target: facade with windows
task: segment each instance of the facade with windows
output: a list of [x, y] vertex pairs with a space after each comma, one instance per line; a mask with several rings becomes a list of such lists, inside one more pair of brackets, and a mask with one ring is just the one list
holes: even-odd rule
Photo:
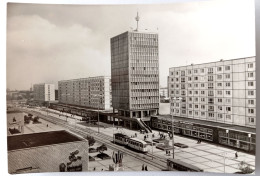
[[113, 108], [118, 110], [119, 114], [128, 117], [140, 118], [156, 114], [158, 113], [159, 105], [159, 68], [158, 45], [158, 34], [154, 33], [133, 31], [128, 31], [114, 37], [110, 39], [111, 45], [111, 71], [112, 93], [113, 98], [112, 103]]
[[161, 87], [160, 90], [160, 96], [166, 98], [168, 98], [168, 87]]
[[34, 96], [34, 100], [43, 102], [50, 101], [55, 101], [55, 85], [53, 84], [48, 84], [44, 83], [42, 84], [34, 84], [33, 87]]
[[255, 127], [256, 123], [256, 86], [255, 57], [250, 57], [246, 58], [229, 60], [221, 60], [216, 62], [178, 67], [169, 68], [169, 92], [171, 99], [171, 114], [177, 116], [218, 122], [243, 126]]
[[81, 78], [79, 79], [67, 80], [59, 81], [58, 84], [58, 99], [60, 103], [68, 104], [71, 105], [75, 105], [98, 109], [98, 108], [106, 110], [107, 109], [111, 109], [111, 81], [110, 77], [106, 76], [100, 76], [98, 77]]

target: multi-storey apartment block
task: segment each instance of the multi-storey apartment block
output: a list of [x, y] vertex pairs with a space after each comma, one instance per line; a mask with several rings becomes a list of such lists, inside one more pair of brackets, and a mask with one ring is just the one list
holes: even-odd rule
[[112, 38], [111, 39], [111, 67], [112, 97], [113, 95], [112, 104], [113, 108], [118, 110], [119, 114], [128, 117], [134, 117], [139, 118], [152, 115], [158, 113], [159, 105], [159, 68], [158, 45], [158, 34], [155, 33], [141, 32], [136, 31], [128, 31]]
[[256, 86], [255, 57], [249, 57], [247, 58], [229, 60], [221, 60], [216, 62], [178, 67], [169, 68], [169, 92], [171, 100], [171, 115], [203, 120], [212, 121], [243, 126], [255, 127], [256, 123]]
[[55, 101], [55, 85], [53, 84], [48, 84], [42, 83], [44, 84], [37, 84], [33, 85], [34, 99], [34, 100], [43, 102], [50, 101]]
[[91, 108], [98, 108], [106, 110], [107, 109], [111, 109], [111, 78], [109, 77], [104, 76], [100, 76], [98, 77], [81, 78], [79, 79], [67, 80], [59, 81], [58, 84], [58, 93], [59, 97], [58, 98], [60, 103], [83, 106]]

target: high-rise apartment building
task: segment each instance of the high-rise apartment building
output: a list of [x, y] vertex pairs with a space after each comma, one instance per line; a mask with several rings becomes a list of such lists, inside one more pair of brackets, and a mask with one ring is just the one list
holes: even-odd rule
[[78, 79], [68, 80], [59, 81], [58, 84], [58, 98], [60, 103], [83, 106], [91, 108], [95, 108], [98, 109], [98, 108], [106, 110], [107, 109], [111, 109], [111, 78], [107, 76], [100, 76], [96, 77], [82, 78]]
[[126, 32], [111, 38], [111, 66], [112, 98], [112, 104], [113, 108], [118, 110], [119, 114], [128, 117], [135, 118], [139, 118], [157, 114], [159, 107], [159, 67], [158, 44], [158, 33], [142, 32], [136, 30]]
[[34, 84], [33, 87], [34, 96], [34, 100], [43, 102], [50, 101], [55, 101], [55, 85], [53, 84], [49, 84], [43, 83], [41, 84]]
[[256, 86], [255, 57], [250, 57], [246, 58], [229, 60], [221, 60], [216, 62], [178, 67], [169, 68], [169, 92], [171, 100], [171, 114], [178, 116], [210, 121], [214, 121], [222, 123], [238, 125], [242, 126], [255, 127], [256, 123]]

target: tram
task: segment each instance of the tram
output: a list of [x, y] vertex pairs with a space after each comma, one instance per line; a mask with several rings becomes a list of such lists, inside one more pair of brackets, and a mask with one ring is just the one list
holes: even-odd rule
[[174, 171], [176, 170], [181, 171], [196, 172], [203, 172], [203, 169], [200, 168], [196, 166], [189, 164], [177, 159], [175, 159], [169, 158], [171, 159], [167, 159], [167, 170], [170, 171]]

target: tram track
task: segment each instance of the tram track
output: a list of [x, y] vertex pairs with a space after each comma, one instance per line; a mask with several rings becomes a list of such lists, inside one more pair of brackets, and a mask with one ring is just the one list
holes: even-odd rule
[[122, 146], [112, 143], [113, 141], [113, 137], [107, 135], [102, 133], [98, 133], [92, 129], [80, 127], [78, 126], [69, 124], [63, 120], [53, 116], [50, 117], [43, 114], [39, 112], [32, 110], [31, 111], [24, 109], [20, 109], [24, 112], [34, 114], [45, 120], [60, 126], [68, 129], [74, 133], [75, 133], [81, 136], [91, 135], [94, 136], [94, 137], [97, 142], [105, 144], [107, 147], [115, 151], [120, 151], [126, 154], [143, 162], [161, 170], [167, 169], [166, 168], [166, 159], [149, 153], [144, 154], [142, 153], [133, 151], [128, 149], [124, 146]]

